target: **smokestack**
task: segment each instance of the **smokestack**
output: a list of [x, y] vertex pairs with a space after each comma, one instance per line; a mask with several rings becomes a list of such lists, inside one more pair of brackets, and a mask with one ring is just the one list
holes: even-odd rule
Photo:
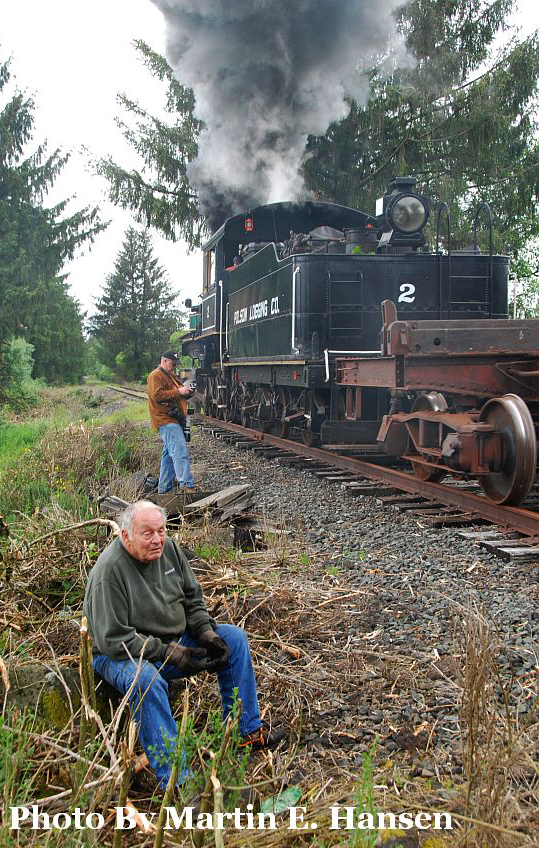
[[180, 82], [195, 89], [197, 116], [207, 125], [199, 139], [199, 155], [188, 167], [189, 182], [199, 193], [201, 211], [208, 219], [212, 231], [228, 216], [263, 203], [297, 198], [304, 186], [298, 173], [309, 134], [322, 134], [330, 124], [348, 115], [347, 95], [364, 105], [369, 94], [365, 71], [380, 64], [408, 64], [403, 39], [398, 35], [393, 13], [403, 0], [296, 0], [290, 3], [283, 0], [153, 0], [167, 21], [167, 56]]

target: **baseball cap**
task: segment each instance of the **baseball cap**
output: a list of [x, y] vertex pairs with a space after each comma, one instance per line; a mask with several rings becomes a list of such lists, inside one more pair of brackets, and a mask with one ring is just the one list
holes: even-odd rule
[[179, 356], [177, 352], [170, 350], [168, 350], [161, 354], [162, 358], [165, 358], [177, 362], [179, 358]]

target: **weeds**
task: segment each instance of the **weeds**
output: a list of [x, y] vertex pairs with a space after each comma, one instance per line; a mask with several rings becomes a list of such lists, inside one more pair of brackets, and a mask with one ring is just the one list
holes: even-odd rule
[[[34, 751], [30, 735], [33, 728], [33, 718], [26, 713], [18, 713], [15, 709], [6, 708], [0, 718], [0, 785], [2, 793], [4, 816], [7, 816], [11, 806], [24, 806], [30, 799], [33, 791], [34, 775], [33, 757]], [[10, 827], [4, 819], [2, 823], [3, 839], [6, 835], [5, 830]]]
[[503, 683], [498, 662], [501, 649], [485, 616], [475, 609], [468, 612], [463, 635], [463, 651], [465, 663], [461, 708], [462, 748], [466, 778], [465, 807], [467, 814], [473, 822], [465, 825], [462, 844], [476, 848], [509, 848], [520, 843], [510, 834], [511, 824], [516, 832], [521, 814], [520, 796], [526, 797], [533, 784], [537, 785], [539, 776], [537, 766], [528, 752], [536, 746], [537, 716], [529, 718], [525, 726], [519, 722], [518, 704], [512, 703], [510, 683]]
[[[374, 795], [373, 760], [377, 745], [377, 740], [375, 740], [368, 752], [363, 753], [363, 764], [356, 795], [356, 828], [358, 823], [365, 820], [364, 816], [367, 815], [367, 820], [375, 821], [376, 809]], [[377, 832], [373, 830], [366, 830], [356, 829], [350, 836], [349, 842], [350, 848], [374, 848], [377, 841]]]
[[[99, 425], [73, 424], [63, 431], [47, 430], [38, 444], [38, 435], [31, 453], [29, 448], [19, 448], [23, 462], [16, 462], [15, 444], [20, 446], [21, 441], [13, 442], [12, 452], [4, 455], [11, 458], [0, 473], [0, 513], [8, 520], [18, 513], [30, 515], [38, 509], [53, 506], [81, 521], [90, 517], [90, 499], [95, 497], [112, 481], [155, 461], [155, 444], [149, 433], [132, 424], [125, 422], [121, 425], [103, 424]], [[43, 434], [43, 428], [40, 424], [33, 433]]]
[[215, 562], [220, 556], [220, 548], [216, 544], [208, 543], [204, 543], [196, 547], [195, 552], [200, 558], [209, 562]]

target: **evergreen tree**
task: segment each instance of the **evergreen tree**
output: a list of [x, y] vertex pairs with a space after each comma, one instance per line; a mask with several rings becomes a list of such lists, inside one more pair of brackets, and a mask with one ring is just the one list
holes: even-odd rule
[[135, 45], [149, 71], [158, 79], [166, 84], [164, 111], [173, 117], [170, 123], [152, 116], [135, 101], [123, 94], [117, 98], [127, 114], [127, 120], [135, 123], [134, 129], [126, 120], [118, 119], [117, 123], [125, 138], [141, 157], [142, 168], [128, 171], [109, 158], [102, 160], [97, 164], [97, 170], [109, 180], [111, 201], [131, 211], [139, 222], [146, 226], [153, 226], [173, 241], [178, 236], [185, 239], [192, 246], [199, 246], [205, 222], [198, 212], [196, 192], [190, 187], [186, 173], [187, 164], [196, 157], [198, 135], [202, 125], [193, 115], [195, 101], [193, 91], [181, 85], [175, 78], [167, 61], [142, 41], [136, 41]]
[[91, 333], [100, 341], [105, 360], [104, 364], [116, 370], [125, 378], [139, 380], [156, 364], [163, 349], [170, 345], [170, 335], [178, 326], [180, 314], [172, 305], [178, 296], [172, 290], [164, 271], [154, 256], [150, 237], [147, 230], [139, 232], [133, 228], [129, 228], [115, 263], [114, 270], [108, 277], [101, 296], [96, 303], [96, 311], [90, 321]]
[[371, 211], [393, 176], [412, 174], [418, 178], [419, 189], [449, 204], [452, 215], [453, 247], [470, 243], [471, 211], [479, 199], [489, 201], [493, 213], [495, 249], [515, 252], [538, 231], [539, 147], [537, 143], [535, 117], [538, 101], [539, 57], [537, 33], [521, 42], [511, 41], [495, 56], [491, 56], [495, 37], [506, 28], [504, 22], [514, 5], [514, 0], [414, 0], [401, 8], [400, 25], [415, 63], [411, 69], [396, 71], [389, 80], [372, 71], [370, 102], [363, 108], [352, 102], [349, 116], [320, 137], [310, 139], [303, 170], [307, 186], [322, 198]]
[[[61, 270], [65, 262], [72, 258], [78, 246], [94, 237], [103, 227], [98, 218], [97, 210], [86, 208], [74, 214], [66, 215], [67, 200], [47, 209], [42, 201], [69, 157], [57, 151], [47, 157], [45, 145], [40, 145], [29, 156], [24, 153], [32, 139], [34, 127], [34, 101], [18, 91], [10, 97], [6, 98], [0, 110], [0, 350], [11, 337], [22, 337], [34, 347], [34, 376], [43, 377], [50, 381], [77, 381], [82, 373], [82, 355], [78, 365], [76, 360], [82, 350], [81, 320], [76, 302], [71, 298]], [[0, 63], [0, 95], [4, 94], [10, 79], [9, 62]], [[9, 382], [9, 370], [5, 364], [0, 370], [0, 381]]]

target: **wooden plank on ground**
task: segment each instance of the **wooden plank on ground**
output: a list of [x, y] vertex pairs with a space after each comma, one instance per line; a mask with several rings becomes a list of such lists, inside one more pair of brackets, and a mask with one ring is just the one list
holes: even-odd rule
[[282, 464], [287, 465], [300, 465], [306, 466], [312, 464], [319, 466], [319, 463], [309, 457], [295, 456], [289, 455], [278, 459], [277, 461]]
[[323, 472], [315, 476], [319, 476], [324, 479], [328, 482], [336, 482], [345, 483], [352, 482], [355, 478], [351, 476], [345, 472], [341, 474], [327, 473]]
[[434, 516], [442, 514], [445, 516], [455, 515], [456, 516], [461, 516], [462, 512], [456, 508], [448, 508], [441, 512], [441, 505], [439, 504], [432, 506], [427, 502], [424, 504], [411, 504], [409, 508], [406, 508], [409, 515], [414, 515], [419, 517], [431, 515]]
[[[522, 561], [539, 561], [539, 545], [514, 547], [501, 542], [485, 542], [481, 546], [494, 555], [506, 561], [511, 561], [515, 560]], [[522, 543], [524, 540], [520, 540]]]
[[[183, 514], [187, 506], [194, 505], [187, 502], [193, 497], [187, 489], [186, 491], [172, 492], [161, 494], [151, 494], [147, 496], [147, 499], [159, 506], [167, 510], [168, 514]], [[209, 492], [197, 492], [196, 497], [201, 499], [205, 499], [209, 496], [214, 496]]]
[[425, 502], [426, 499], [420, 496], [415, 497], [408, 494], [402, 494], [398, 495], [382, 496], [377, 499], [381, 503], [385, 505], [397, 505], [409, 503], [412, 504], [412, 503], [416, 504], [420, 503]]
[[353, 479], [348, 472], [339, 472], [334, 469], [328, 468], [323, 469], [314, 471], [314, 475], [322, 479], [330, 479], [336, 480], [349, 481]]
[[458, 533], [460, 537], [469, 541], [479, 542], [482, 540], [503, 540], [504, 537], [500, 530], [496, 528], [490, 528], [486, 527], [478, 530], [463, 530]]
[[487, 524], [489, 523], [485, 520], [467, 513], [463, 513], [458, 515], [450, 514], [441, 514], [437, 516], [425, 516], [424, 520], [427, 525], [434, 527], [453, 527], [474, 525]]
[[241, 484], [228, 487], [213, 494], [186, 505], [185, 510], [187, 512], [199, 511], [211, 508], [218, 509], [223, 507], [240, 496], [251, 488], [251, 484]]
[[395, 504], [399, 510], [415, 513], [425, 513], [432, 512], [432, 514], [438, 514], [443, 510], [444, 514], [457, 513], [461, 511], [449, 508], [444, 511], [444, 505], [439, 503], [434, 503], [429, 501], [419, 502], [412, 500]]
[[238, 498], [228, 505], [218, 517], [219, 523], [225, 523], [234, 517], [245, 515], [253, 503], [253, 498], [248, 494], [247, 496]]
[[355, 496], [362, 496], [375, 497], [386, 496], [396, 491], [394, 489], [384, 484], [373, 484], [350, 482], [352, 483], [344, 483], [343, 487], [348, 494]]
[[115, 496], [109, 495], [99, 500], [99, 511], [111, 516], [117, 515], [120, 512], [129, 506], [129, 502]]
[[539, 544], [539, 537], [523, 537], [510, 539], [502, 537], [499, 541], [493, 540], [485, 540], [485, 547], [498, 544], [503, 547], [510, 548], [536, 548]]

